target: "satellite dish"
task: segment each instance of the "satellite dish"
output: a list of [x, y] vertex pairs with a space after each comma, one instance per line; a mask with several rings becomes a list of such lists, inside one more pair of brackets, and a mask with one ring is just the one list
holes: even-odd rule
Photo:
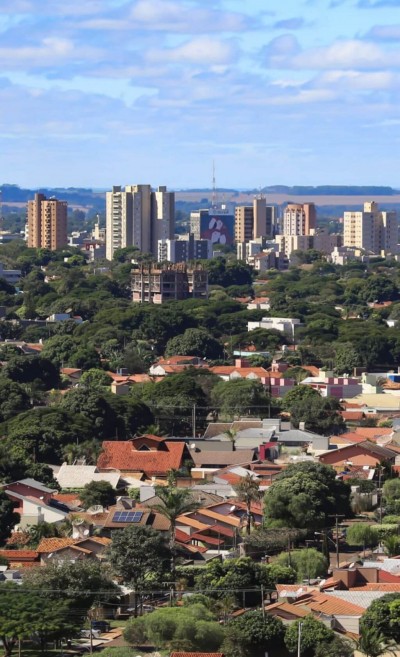
[[104, 509], [102, 505], [93, 505], [87, 509], [87, 513], [88, 513], [92, 515], [98, 514], [104, 512]]
[[89, 529], [85, 529], [83, 533], [84, 536], [88, 536], [90, 532]]
[[73, 518], [72, 525], [76, 527], [81, 525], [85, 522], [83, 518], [79, 517]]
[[236, 510], [236, 506], [234, 505], [230, 507], [230, 511], [232, 512]]
[[192, 443], [190, 446], [191, 449], [195, 449], [196, 447], [195, 443]]

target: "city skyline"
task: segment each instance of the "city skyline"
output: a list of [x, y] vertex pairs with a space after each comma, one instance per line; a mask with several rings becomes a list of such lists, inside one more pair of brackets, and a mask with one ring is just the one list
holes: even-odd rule
[[1, 181], [26, 186], [90, 186], [104, 188], [133, 181], [159, 180], [170, 188], [210, 187], [214, 159], [219, 187], [255, 187], [273, 184], [369, 184], [398, 186], [396, 150], [400, 135], [398, 111], [400, 55], [400, 0], [286, 0], [283, 8], [277, 0], [243, 3], [238, 0], [94, 0], [45, 3], [41, 0], [3, 0], [0, 7], [0, 147], [2, 154]]

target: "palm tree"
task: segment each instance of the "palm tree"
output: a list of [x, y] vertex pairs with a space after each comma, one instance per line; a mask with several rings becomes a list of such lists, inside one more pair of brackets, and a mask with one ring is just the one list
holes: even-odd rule
[[237, 433], [235, 429], [229, 428], [231, 429], [227, 429], [224, 433], [224, 435], [228, 437], [232, 444], [233, 448], [233, 450], [235, 450], [236, 438], [236, 433]]
[[259, 501], [261, 496], [259, 480], [249, 473], [241, 479], [240, 483], [234, 486], [234, 489], [240, 501], [246, 503], [246, 513], [247, 517], [246, 524], [246, 532], [249, 536], [251, 532], [251, 525], [253, 517], [251, 510], [251, 504], [254, 502]]
[[191, 491], [187, 489], [176, 488], [176, 478], [170, 477], [169, 478], [167, 487], [159, 486], [155, 486], [156, 496], [160, 498], [161, 502], [150, 506], [151, 509], [164, 516], [169, 521], [170, 527], [170, 538], [169, 542], [171, 553], [171, 567], [173, 575], [175, 574], [176, 548], [176, 523], [179, 516], [193, 511], [199, 508], [199, 503], [195, 502], [191, 496]]
[[379, 657], [385, 653], [389, 652], [395, 655], [396, 644], [392, 641], [387, 641], [385, 637], [378, 628], [369, 626], [362, 626], [360, 638], [356, 643], [356, 649], [367, 657]]

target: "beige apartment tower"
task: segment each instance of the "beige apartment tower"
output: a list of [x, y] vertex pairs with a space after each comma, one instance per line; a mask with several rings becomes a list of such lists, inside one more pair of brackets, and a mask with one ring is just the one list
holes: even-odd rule
[[397, 215], [395, 211], [380, 211], [377, 203], [373, 202], [366, 202], [362, 211], [344, 213], [344, 230], [343, 245], [345, 246], [358, 248], [370, 253], [377, 254], [385, 253], [394, 254], [398, 254], [398, 228]]
[[158, 239], [172, 239], [174, 235], [175, 211], [175, 202], [174, 193], [167, 191], [166, 187], [159, 187], [154, 193], [150, 184], [128, 185], [124, 190], [119, 186], [114, 186], [111, 192], [106, 193], [106, 256], [108, 260], [112, 260], [116, 249], [135, 246], [142, 252], [157, 255]]
[[307, 203], [303, 204], [288, 204], [284, 212], [283, 219], [283, 235], [297, 235], [299, 236], [310, 235], [316, 227], [316, 209], [314, 203]]
[[50, 250], [54, 250], [65, 247], [68, 243], [67, 230], [67, 202], [58, 200], [54, 198], [48, 199], [44, 194], [36, 193], [33, 201], [28, 201], [27, 212], [27, 226], [28, 224], [27, 239], [28, 247], [35, 248], [45, 248]]
[[236, 243], [241, 243], [246, 242], [263, 237], [272, 237], [274, 232], [275, 214], [275, 207], [265, 205], [267, 200], [263, 197], [258, 197], [254, 199], [252, 206], [237, 206], [235, 209], [235, 239]]

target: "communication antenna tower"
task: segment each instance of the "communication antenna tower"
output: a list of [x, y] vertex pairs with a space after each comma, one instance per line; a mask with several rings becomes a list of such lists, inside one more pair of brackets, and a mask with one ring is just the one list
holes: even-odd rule
[[214, 209], [217, 205], [217, 195], [216, 186], [215, 167], [215, 162], [213, 159], [213, 168], [212, 187], [212, 206]]

